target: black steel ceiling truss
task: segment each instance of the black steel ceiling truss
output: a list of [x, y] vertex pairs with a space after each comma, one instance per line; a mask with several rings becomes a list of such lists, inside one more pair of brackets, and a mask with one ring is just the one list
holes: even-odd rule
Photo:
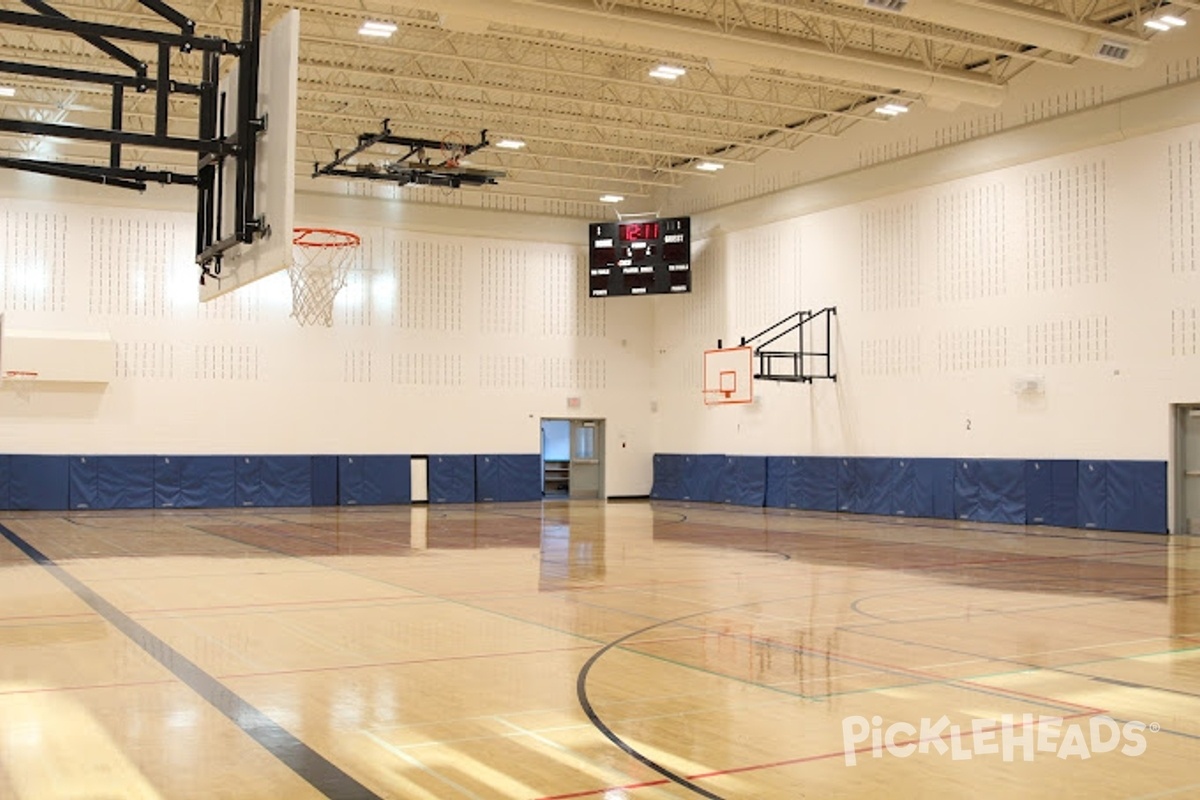
[[[0, 10], [0, 25], [76, 35], [127, 68], [130, 73], [93, 71], [0, 60], [0, 72], [48, 80], [106, 85], [111, 88], [111, 125], [106, 129], [0, 118], [0, 132], [108, 143], [108, 164], [77, 163], [21, 158], [0, 158], [0, 167], [142, 191], [151, 183], [196, 185], [198, 190], [196, 254], [203, 275], [218, 273], [221, 255], [236, 244], [249, 243], [266, 228], [255, 207], [254, 190], [258, 135], [265, 129], [257, 108], [262, 0], [243, 0], [241, 40], [236, 42], [210, 36], [196, 36], [195, 23], [162, 0], [139, 0], [140, 4], [175, 28], [179, 32], [145, 29], [83, 21], [66, 16], [44, 0], [21, 0], [37, 14]], [[196, 153], [195, 174], [123, 165], [122, 149], [127, 146]], [[125, 91], [155, 94], [154, 133], [142, 133], [123, 130]], [[195, 136], [171, 136], [169, 113], [172, 94], [198, 98], [199, 124]], [[239, 58], [238, 95], [234, 131], [224, 130], [224, 99], [219, 86], [222, 56]], [[175, 51], [198, 54], [203, 60], [200, 84], [174, 81], [169, 57]], [[113, 42], [117, 41], [156, 46], [158, 63], [152, 77], [148, 65]], [[221, 205], [226, 191], [234, 192], [235, 220], [222, 220]], [[235, 186], [224, 187], [222, 166], [233, 158]], [[224, 235], [226, 222], [232, 226], [231, 234]]]
[[[487, 130], [481, 131], [478, 143], [467, 145], [427, 139], [393, 135], [389, 119], [384, 119], [379, 132], [361, 134], [355, 147], [347, 152], [336, 150], [334, 159], [326, 164], [314, 163], [313, 177], [334, 176], [407, 185], [425, 185], [458, 188], [469, 186], [493, 185], [506, 174], [501, 171], [480, 169], [462, 165], [461, 160], [488, 146]], [[407, 148], [407, 152], [398, 158], [344, 166], [376, 145], [389, 145]]]

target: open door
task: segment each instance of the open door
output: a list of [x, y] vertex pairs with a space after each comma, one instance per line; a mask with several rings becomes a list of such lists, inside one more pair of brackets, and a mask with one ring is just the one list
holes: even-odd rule
[[1175, 498], [1175, 521], [1174, 532], [1193, 535], [1200, 534], [1200, 405], [1177, 405], [1176, 409]]
[[569, 497], [573, 499], [601, 499], [605, 498], [604, 483], [604, 420], [578, 420], [574, 419], [570, 421], [571, 439]]

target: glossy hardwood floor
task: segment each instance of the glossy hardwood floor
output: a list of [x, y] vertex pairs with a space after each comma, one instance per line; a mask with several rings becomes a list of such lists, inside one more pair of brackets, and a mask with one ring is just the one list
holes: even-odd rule
[[2, 798], [597, 798], [1200, 798], [1200, 546], [1190, 539], [662, 504], [559, 504], [206, 512], [11, 514], [0, 516], [0, 779]]

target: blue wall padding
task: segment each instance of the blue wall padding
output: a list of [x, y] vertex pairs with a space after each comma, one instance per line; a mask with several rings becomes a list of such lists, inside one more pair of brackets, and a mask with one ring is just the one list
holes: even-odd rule
[[896, 503], [900, 486], [899, 459], [890, 458], [871, 457], [857, 459], [857, 470], [859, 478], [859, 497], [858, 512], [875, 515], [892, 515], [896, 513]]
[[1079, 462], [1075, 460], [1056, 460], [1051, 462], [1053, 499], [1052, 497], [1051, 515], [1047, 524], [1060, 527], [1078, 527], [1078, 482]]
[[442, 504], [449, 503], [475, 503], [475, 457], [471, 455], [430, 455], [428, 459], [428, 498], [430, 503]]
[[339, 505], [374, 505], [407, 504], [411, 502], [411, 457], [407, 455], [359, 455], [340, 457], [338, 465], [339, 493]]
[[960, 519], [975, 521], [1011, 524], [1026, 524], [1025, 485], [1025, 462], [1017, 460], [989, 459], [971, 459], [957, 462], [955, 476], [955, 516]]
[[67, 510], [69, 506], [69, 456], [12, 455], [10, 464], [9, 502], [11, 510]]
[[312, 505], [318, 507], [327, 507], [339, 505], [338, 498], [338, 457], [329, 455], [311, 456], [311, 487]]
[[236, 482], [235, 459], [230, 456], [171, 456], [154, 458], [155, 508], [230, 508], [236, 506]]
[[1078, 523], [1078, 460], [1027, 460], [1025, 469], [1026, 499], [1026, 524], [1066, 527], [1076, 527]]
[[236, 458], [236, 497], [238, 506], [269, 507], [300, 507], [313, 505], [312, 456], [244, 456]]
[[499, 459], [497, 455], [476, 455], [475, 460], [475, 493], [477, 502], [495, 502], [500, 500], [501, 486], [501, 477]]
[[1167, 529], [1167, 462], [1147, 461], [1108, 461], [1107, 466], [1107, 528], [1111, 530], [1156, 533], [1165, 533]]
[[754, 456], [726, 456], [718, 484], [719, 501], [727, 504], [760, 508], [764, 506], [766, 489], [766, 458]]
[[1108, 492], [1107, 483], [1108, 461], [1080, 461], [1078, 471], [1078, 485], [1077, 503], [1078, 515], [1077, 526], [1084, 528], [1108, 528]]
[[73, 456], [69, 462], [69, 508], [74, 509], [145, 509], [155, 507], [154, 456]]
[[539, 454], [503, 454], [498, 456], [500, 477], [499, 500], [503, 502], [517, 502], [540, 501], [542, 497], [542, 482], [541, 459]]
[[10, 501], [11, 456], [6, 454], [0, 454], [0, 510], [10, 510]]
[[799, 457], [787, 456], [768, 456], [766, 460], [766, 483], [764, 499], [765, 506], [773, 508], [797, 508], [796, 502], [799, 494], [797, 486], [799, 466]]
[[684, 492], [683, 478], [684, 462], [684, 456], [676, 454], [655, 454], [653, 462], [653, 482], [650, 496], [654, 499], [669, 500], [682, 500]]
[[838, 458], [809, 456], [801, 458], [798, 475], [799, 507], [807, 510], [834, 511], [838, 509]]
[[979, 493], [978, 460], [961, 460], [956, 462], [954, 481], [954, 514], [955, 518], [967, 520], [977, 520], [979, 516]]
[[943, 458], [919, 458], [912, 461], [916, 474], [917, 487], [916, 491], [918, 500], [923, 506], [926, 501], [931, 509], [930, 517], [940, 519], [955, 519], [955, 479], [957, 462], [953, 459]]
[[1026, 523], [1033, 525], [1048, 525], [1053, 512], [1053, 475], [1050, 461], [1029, 460], [1025, 465], [1026, 501]]
[[682, 499], [697, 502], [721, 502], [720, 493], [718, 487], [724, 466], [725, 456], [719, 455], [689, 455], [684, 457], [683, 483], [684, 495]]
[[859, 458], [840, 458], [836, 460], [837, 470], [837, 510], [847, 512], [862, 513], [860, 509], [865, 505], [863, 497], [864, 488], [862, 477], [858, 468]]
[[928, 481], [923, 481], [916, 459], [894, 459], [893, 468], [893, 486], [891, 500], [891, 514], [908, 517], [933, 517], [932, 484]]

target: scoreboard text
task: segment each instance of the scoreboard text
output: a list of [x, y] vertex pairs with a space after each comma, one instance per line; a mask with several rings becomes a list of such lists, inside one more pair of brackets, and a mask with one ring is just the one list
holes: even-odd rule
[[684, 293], [691, 292], [690, 252], [690, 217], [631, 222], [602, 222], [589, 224], [589, 284], [591, 297]]

